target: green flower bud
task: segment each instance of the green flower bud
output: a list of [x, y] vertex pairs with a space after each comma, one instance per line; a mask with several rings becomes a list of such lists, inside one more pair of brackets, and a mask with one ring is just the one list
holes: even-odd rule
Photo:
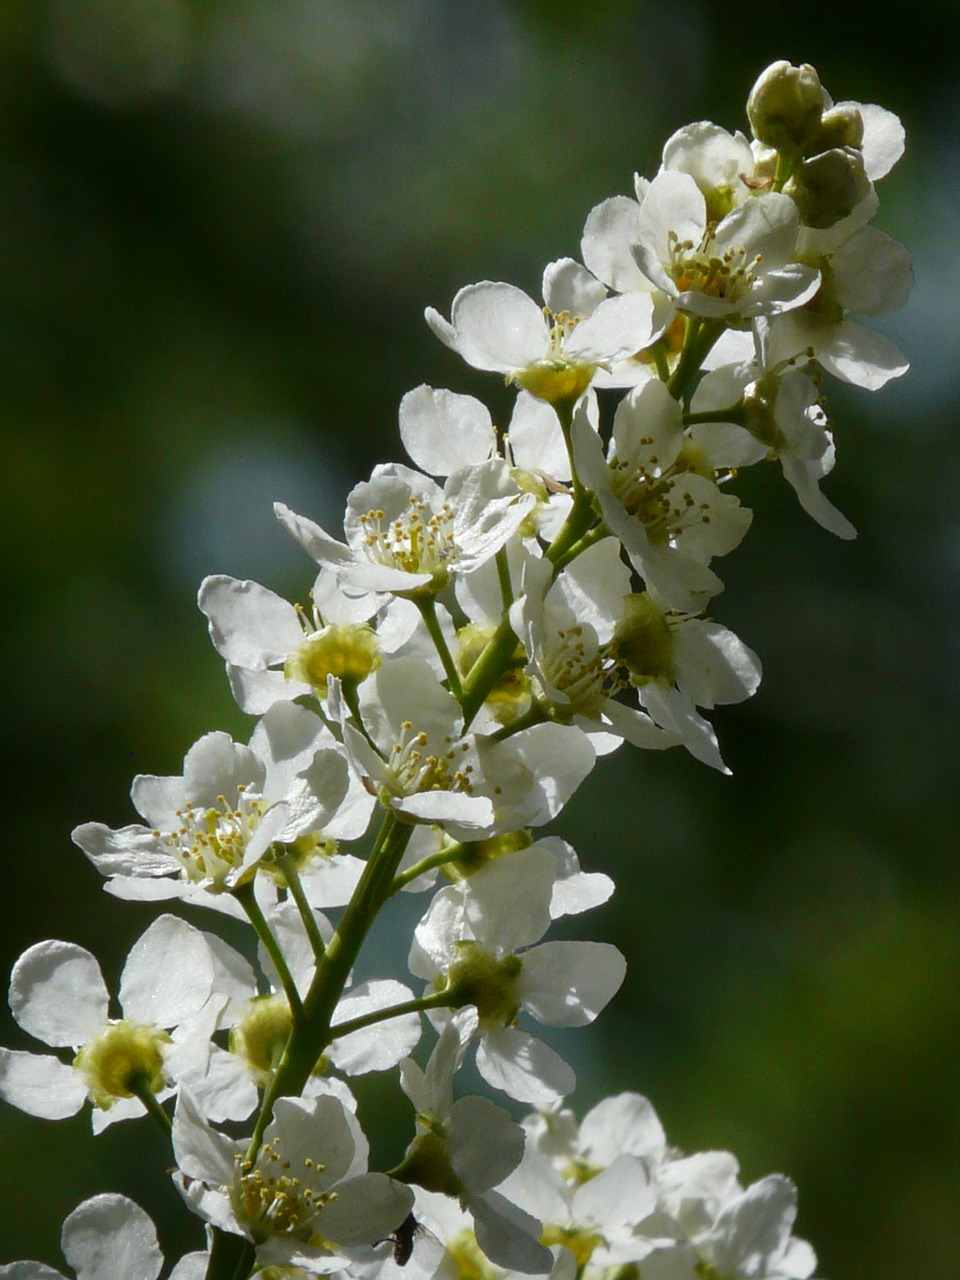
[[812, 228], [827, 229], [848, 215], [870, 193], [870, 182], [865, 171], [862, 154], [853, 148], [835, 148], [801, 162], [783, 191], [795, 201], [802, 223]]
[[806, 63], [796, 67], [785, 61], [778, 61], [767, 68], [756, 81], [748, 99], [747, 114], [755, 137], [761, 142], [783, 152], [805, 153], [820, 124], [824, 103], [823, 91], [816, 70]]
[[664, 681], [669, 684], [674, 683], [673, 644], [672, 634], [664, 613], [653, 601], [647, 593], [635, 593], [624, 598], [624, 617], [615, 629], [614, 644], [618, 661], [626, 666], [632, 685], [639, 687], [651, 681]]
[[822, 115], [820, 127], [807, 152], [809, 157], [834, 148], [847, 148], [862, 149], [864, 134], [864, 125], [861, 113], [853, 104], [833, 108]]

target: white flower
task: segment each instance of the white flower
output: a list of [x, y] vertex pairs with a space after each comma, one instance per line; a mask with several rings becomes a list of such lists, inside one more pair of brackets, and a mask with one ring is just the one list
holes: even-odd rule
[[[149, 1217], [136, 1203], [119, 1194], [100, 1194], [84, 1201], [64, 1220], [61, 1238], [62, 1253], [79, 1280], [156, 1280], [164, 1263], [153, 1223]], [[25, 1262], [0, 1265], [1, 1280], [64, 1280], [62, 1273], [37, 1262]], [[170, 1274], [168, 1280], [203, 1280], [209, 1259], [207, 1253], [195, 1252], [182, 1257]]]
[[820, 481], [834, 468], [835, 448], [815, 378], [810, 376], [809, 367], [795, 368], [791, 359], [775, 361], [771, 345], [772, 328], [759, 321], [755, 334], [756, 360], [734, 367], [720, 368], [706, 375], [694, 396], [691, 407], [698, 412], [735, 408], [740, 425], [711, 422], [692, 425], [689, 435], [716, 464], [733, 468], [749, 465], [767, 457], [776, 457], [803, 507], [820, 526], [846, 540], [857, 536], [852, 523], [820, 492]]
[[331, 1272], [347, 1264], [351, 1248], [384, 1239], [407, 1217], [414, 1203], [411, 1190], [381, 1173], [366, 1173], [368, 1145], [354, 1117], [339, 1099], [327, 1095], [308, 1099], [279, 1098], [254, 1162], [244, 1159], [246, 1143], [233, 1141], [209, 1126], [186, 1091], [181, 1091], [173, 1126], [173, 1144], [178, 1166], [175, 1182], [189, 1207], [211, 1225], [254, 1242], [260, 1265], [301, 1266]]
[[347, 762], [316, 715], [292, 703], [276, 703], [261, 719], [247, 747], [234, 743], [225, 732], [212, 732], [199, 739], [185, 757], [182, 777], [137, 776], [132, 786], [132, 801], [149, 826], [133, 825], [114, 831], [99, 823], [84, 824], [73, 832], [74, 840], [108, 881], [107, 889], [119, 897], [154, 900], [181, 897], [240, 916], [241, 910], [226, 892], [251, 877], [273, 844], [289, 844], [309, 838], [332, 824], [349, 789]]
[[197, 604], [208, 620], [211, 639], [218, 652], [225, 660], [232, 691], [242, 711], [262, 716], [274, 703], [308, 695], [325, 697], [328, 674], [361, 681], [378, 662], [379, 638], [368, 623], [380, 604], [378, 595], [369, 592], [356, 596], [344, 592], [331, 571], [322, 569], [311, 592], [312, 607], [309, 613], [255, 582], [214, 574], [202, 580]]
[[621, 1266], [642, 1261], [650, 1251], [653, 1243], [638, 1233], [637, 1228], [653, 1211], [656, 1205], [656, 1187], [650, 1172], [641, 1159], [629, 1154], [618, 1154], [606, 1168], [581, 1182], [567, 1182], [547, 1156], [528, 1150], [521, 1165], [503, 1184], [503, 1192], [544, 1224], [542, 1240], [551, 1244], [560, 1244], [571, 1251], [579, 1268], [587, 1264], [598, 1267]]
[[47, 1119], [62, 1119], [77, 1113], [88, 1097], [94, 1102], [93, 1127], [96, 1133], [114, 1122], [146, 1114], [135, 1092], [141, 1082], [159, 1099], [169, 1096], [168, 1080], [187, 1078], [204, 1071], [210, 1051], [209, 1037], [220, 1011], [238, 989], [238, 979], [222, 942], [166, 914], [155, 921], [132, 947], [120, 979], [119, 997], [123, 1019], [109, 1018], [110, 998], [96, 957], [76, 944], [55, 940], [36, 943], [19, 958], [12, 970], [9, 999], [14, 1018], [26, 1032], [53, 1048], [73, 1050], [72, 1065], [55, 1056], [0, 1049], [0, 1097], [30, 1114]]
[[450, 322], [430, 307], [425, 316], [435, 334], [474, 368], [500, 372], [535, 395], [552, 403], [577, 400], [600, 368], [608, 369], [649, 344], [654, 339], [652, 302], [648, 294], [633, 294], [609, 299], [603, 286], [569, 258], [550, 264], [544, 272], [544, 310], [518, 287], [503, 283], [483, 282], [462, 288], [453, 299]]
[[[479, 464], [498, 454], [497, 433], [485, 404], [470, 396], [422, 385], [402, 397], [399, 416], [401, 435], [409, 456], [421, 470], [432, 476], [450, 476], [461, 468]], [[515, 401], [508, 432], [504, 434], [502, 451], [509, 464], [511, 476], [524, 492], [533, 495], [536, 504], [528, 515], [545, 538], [561, 525], [572, 501], [564, 486], [570, 478], [570, 462], [557, 415], [550, 405], [521, 389]], [[458, 587], [466, 575], [460, 572], [456, 580]], [[526, 532], [526, 520], [518, 532]]]
[[541, 1223], [516, 1208], [493, 1190], [519, 1165], [524, 1149], [524, 1133], [502, 1109], [483, 1097], [471, 1096], [453, 1100], [453, 1078], [462, 1061], [465, 1047], [477, 1023], [476, 1011], [464, 1009], [446, 1024], [424, 1071], [411, 1058], [401, 1064], [401, 1084], [417, 1113], [417, 1130], [404, 1162], [415, 1182], [419, 1163], [434, 1190], [441, 1184], [473, 1215], [478, 1245], [492, 1262], [527, 1273], [539, 1273], [550, 1269], [552, 1257], [537, 1241]]
[[790, 1234], [796, 1215], [796, 1189], [789, 1179], [775, 1173], [756, 1182], [723, 1206], [710, 1226], [687, 1239], [662, 1244], [644, 1259], [643, 1274], [651, 1280], [694, 1280], [705, 1273], [721, 1276], [726, 1280], [805, 1280], [815, 1271], [816, 1259], [808, 1244]]
[[635, 249], [637, 263], [651, 282], [673, 299], [680, 310], [708, 318], [739, 318], [788, 310], [809, 301], [819, 285], [819, 271], [795, 261], [799, 221], [796, 206], [788, 196], [772, 192], [756, 196], [739, 205], [717, 223], [711, 222], [707, 202], [691, 174], [667, 169], [652, 180], [639, 211], [639, 241]]
[[614, 700], [625, 686], [611, 643], [630, 588], [630, 571], [620, 558], [620, 543], [609, 537], [589, 548], [551, 582], [554, 566], [547, 560], [530, 560], [524, 569], [522, 595], [510, 608], [511, 624], [529, 654], [529, 672], [537, 680], [536, 698], [559, 720], [572, 721], [586, 732], [599, 731], [600, 739], [624, 739], [641, 748], [662, 749], [672, 745], [676, 739], [660, 730], [644, 712]]
[[522, 1010], [549, 1026], [581, 1026], [591, 1023], [618, 990], [625, 972], [625, 962], [614, 946], [590, 942], [557, 942], [535, 945], [549, 926], [555, 862], [547, 851], [531, 848], [487, 865], [461, 884], [439, 891], [416, 931], [408, 962], [413, 973], [429, 981], [434, 989], [455, 991], [462, 1004], [474, 1004], [479, 1012], [477, 1066], [486, 1082], [520, 1100], [544, 1104], [572, 1091], [575, 1074], [558, 1054], [514, 1023]]
[[471, 571], [493, 556], [517, 530], [536, 501], [531, 494], [523, 494], [512, 479], [504, 459], [494, 458], [461, 468], [448, 478], [442, 490], [433, 480], [399, 463], [376, 466], [370, 480], [355, 487], [350, 493], [344, 524], [347, 543], [338, 542], [312, 521], [294, 513], [281, 502], [274, 505], [281, 524], [319, 565], [330, 567], [348, 588], [376, 592], [410, 593], [426, 587], [439, 592], [453, 575]]
[[601, 441], [583, 414], [578, 414], [573, 423], [574, 449], [581, 481], [596, 493], [606, 524], [622, 542], [636, 570], [677, 610], [697, 614], [723, 585], [707, 565], [714, 556], [726, 554], [739, 544], [751, 522], [751, 513], [732, 495], [723, 493], [704, 470], [702, 453], [688, 451], [680, 406], [660, 380], [652, 380], [625, 396], [616, 411], [608, 459], [604, 459]]
[[858, 226], [852, 217], [826, 230], [803, 229], [798, 245], [798, 256], [820, 269], [822, 284], [815, 297], [803, 308], [769, 319], [764, 340], [771, 365], [812, 354], [828, 372], [848, 383], [873, 391], [906, 372], [910, 364], [888, 337], [853, 320], [850, 313], [871, 316], [899, 308], [906, 301], [913, 283], [910, 252], [905, 246], [873, 226]]
[[617, 632], [615, 649], [619, 660], [637, 690], [640, 701], [656, 724], [703, 762], [723, 772], [730, 773], [722, 759], [714, 729], [695, 709], [741, 701], [755, 693], [760, 681], [760, 662], [754, 653], [730, 631], [716, 623], [680, 614], [662, 606], [650, 593], [630, 596], [624, 618]]

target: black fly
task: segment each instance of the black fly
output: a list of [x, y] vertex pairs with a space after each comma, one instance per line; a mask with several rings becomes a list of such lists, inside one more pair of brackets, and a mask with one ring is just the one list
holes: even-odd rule
[[415, 1236], [422, 1229], [412, 1211], [387, 1238], [393, 1243], [393, 1259], [397, 1266], [404, 1267], [409, 1261], [413, 1252]]

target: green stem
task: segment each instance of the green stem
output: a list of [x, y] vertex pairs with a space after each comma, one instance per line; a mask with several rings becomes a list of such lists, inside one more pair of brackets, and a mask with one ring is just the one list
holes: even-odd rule
[[534, 702], [524, 714], [490, 734], [488, 740], [494, 742], [501, 742], [529, 727], [543, 723], [548, 719], [538, 704]]
[[147, 1084], [131, 1081], [129, 1087], [131, 1091], [143, 1105], [152, 1119], [156, 1122], [163, 1132], [169, 1137], [172, 1130], [172, 1122], [170, 1117]]
[[460, 700], [463, 711], [465, 732], [482, 705], [486, 697], [509, 668], [514, 657], [518, 641], [505, 614], [496, 630], [465, 678], [463, 682]]
[[326, 945], [320, 932], [315, 912], [307, 899], [300, 879], [295, 856], [287, 854], [278, 860], [278, 866], [284, 876], [288, 889], [296, 904], [315, 957], [318, 962], [322, 959]]
[[250, 880], [233, 890], [233, 895], [242, 906], [259, 939], [267, 952], [275, 968], [290, 1007], [295, 1025], [301, 1013], [301, 999], [294, 980], [282, 952], [271, 931], [255, 897], [254, 882]]
[[206, 1274], [207, 1280], [245, 1280], [250, 1275], [256, 1260], [254, 1244], [239, 1236], [214, 1228], [209, 1262]]
[[506, 548], [502, 547], [496, 554], [495, 559], [504, 615], [508, 610], [513, 601], [514, 597]]
[[543, 554], [555, 565], [561, 560], [565, 561], [572, 547], [578, 543], [596, 521], [596, 517], [592, 496], [588, 490], [582, 490], [582, 499], [576, 499], [562, 527], [554, 540]]
[[435, 854], [429, 856], [412, 865], [395, 877], [390, 890], [391, 897], [411, 882], [430, 871], [452, 862], [459, 861], [464, 852], [464, 844], [457, 842], [452, 844], [448, 844]]
[[450, 691], [459, 701], [462, 696], [461, 678], [455, 662], [450, 652], [437, 615], [435, 601], [433, 595], [424, 593], [413, 596], [413, 600], [419, 610], [440, 658], [447, 678]]
[[399, 822], [392, 812], [387, 812], [357, 887], [323, 956], [302, 1006], [302, 1017], [294, 1027], [276, 1072], [265, 1092], [261, 1108], [247, 1152], [247, 1159], [255, 1159], [278, 1097], [299, 1095], [329, 1040], [332, 1017], [363, 942], [378, 912], [390, 893], [395, 874], [413, 830], [411, 825]]
[[743, 426], [745, 417], [742, 399], [739, 403], [724, 409], [691, 413], [684, 413], [683, 418], [684, 425], [693, 425], [701, 423], [730, 423]]
[[610, 535], [610, 531], [605, 522], [599, 521], [565, 552], [553, 560], [555, 571], [554, 576], [591, 546]]
[[667, 383], [668, 388], [675, 399], [687, 403], [699, 380], [703, 361], [725, 329], [725, 321], [689, 316], [687, 330], [680, 358]]
[[451, 1006], [451, 995], [447, 990], [418, 998], [393, 1006], [378, 1010], [332, 1027], [330, 1033], [330, 1043], [366, 1027], [410, 1013], [424, 1012], [431, 1009]]

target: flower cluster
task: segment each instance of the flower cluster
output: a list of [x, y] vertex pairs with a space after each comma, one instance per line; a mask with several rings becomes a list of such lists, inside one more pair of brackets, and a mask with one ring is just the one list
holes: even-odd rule
[[[872, 226], [878, 182], [903, 151], [900, 122], [878, 106], [831, 102], [812, 67], [775, 63], [757, 80], [747, 106], [753, 139], [702, 121], [672, 135], [657, 173], [589, 212], [578, 261], [560, 258], [543, 271], [543, 306], [506, 282], [470, 284], [454, 297], [449, 319], [428, 309], [432, 331], [471, 366], [503, 375], [518, 391], [510, 422], [498, 424], [476, 398], [420, 385], [400, 405], [400, 434], [412, 464], [383, 464], [349, 494], [341, 539], [280, 504], [276, 516], [316, 566], [308, 605], [293, 605], [262, 585], [215, 574], [202, 583], [198, 600], [240, 708], [257, 719], [246, 744], [210, 731], [187, 751], [181, 776], [137, 776], [131, 796], [141, 820], [117, 831], [90, 821], [73, 836], [116, 898], [181, 904], [248, 922], [257, 946], [246, 955], [175, 915], [160, 915], [131, 950], [114, 1008], [95, 957], [67, 941], [40, 941], [16, 962], [9, 993], [17, 1023], [54, 1054], [0, 1050], [0, 1097], [33, 1115], [58, 1120], [90, 1103], [94, 1129], [148, 1114], [170, 1134], [176, 1185], [187, 1208], [207, 1224], [209, 1251], [180, 1261], [176, 1276], [326, 1276], [370, 1280], [396, 1271], [495, 1280], [510, 1273], [608, 1278], [628, 1267], [643, 1280], [803, 1280], [816, 1269], [813, 1251], [793, 1234], [795, 1188], [776, 1173], [743, 1188], [733, 1156], [717, 1151], [686, 1157], [669, 1147], [651, 1104], [632, 1092], [605, 1100], [579, 1124], [564, 1106], [575, 1072], [536, 1028], [589, 1025], [621, 987], [626, 960], [608, 943], [543, 940], [555, 920], [600, 906], [615, 888], [603, 872], [584, 872], [567, 842], [543, 833], [601, 757], [629, 744], [644, 751], [680, 746], [712, 768], [728, 773], [708, 711], [752, 696], [761, 680], [757, 655], [707, 612], [723, 587], [716, 566], [746, 536], [752, 517], [733, 491], [742, 467], [774, 460], [812, 519], [842, 538], [854, 529], [820, 489], [836, 457], [821, 390], [824, 372], [871, 390], [907, 369], [891, 343], [853, 319], [901, 304], [911, 284], [908, 251]], [[118, 1195], [83, 1203], [64, 1224], [63, 1251], [81, 1277], [106, 1275], [104, 1258], [130, 1257], [127, 1274], [157, 1275], [162, 1261], [144, 1211]], [[351, 1080], [396, 1069], [412, 1108], [407, 1151], [390, 1172], [372, 1171]], [[386, 974], [358, 983], [353, 969], [373, 922], [399, 892], [423, 895], [404, 982]], [[521, 1126], [491, 1097], [456, 1095], [456, 1073], [468, 1058], [496, 1095], [537, 1108]], [[41, 1264], [15, 1263], [0, 1275], [56, 1275]]]

